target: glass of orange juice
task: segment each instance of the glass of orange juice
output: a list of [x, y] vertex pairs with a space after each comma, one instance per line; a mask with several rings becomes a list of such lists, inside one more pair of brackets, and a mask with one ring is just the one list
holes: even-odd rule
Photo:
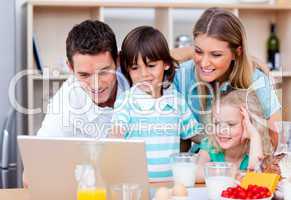
[[85, 189], [79, 189], [77, 195], [77, 200], [106, 200], [106, 189], [102, 188], [87, 188]]
[[77, 165], [75, 172], [76, 179], [78, 183], [77, 200], [106, 200], [106, 189], [104, 184], [104, 186], [99, 183], [101, 182], [98, 182], [98, 186], [97, 187], [96, 181], [96, 177], [95, 170], [93, 166], [93, 165], [88, 164], [84, 164], [82, 165]]

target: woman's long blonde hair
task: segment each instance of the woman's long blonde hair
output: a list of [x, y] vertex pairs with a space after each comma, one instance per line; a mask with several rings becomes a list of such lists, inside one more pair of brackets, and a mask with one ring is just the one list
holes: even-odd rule
[[[229, 47], [234, 55], [234, 59], [231, 63], [230, 69], [225, 73], [228, 73], [228, 80], [233, 88], [242, 88], [244, 89], [249, 88], [252, 82], [252, 75], [254, 70], [254, 66], [259, 68], [266, 72], [268, 70], [264, 67], [259, 65], [255, 60], [251, 58], [248, 52], [246, 35], [244, 27], [240, 20], [231, 12], [223, 9], [217, 8], [209, 8], [204, 12], [195, 25], [193, 29], [193, 35], [194, 41], [197, 36], [202, 34], [206, 34], [207, 36], [215, 38], [219, 40], [227, 42]], [[198, 94], [202, 96], [207, 95], [209, 92], [204, 84], [199, 84], [198, 89]], [[200, 102], [201, 110], [205, 111], [207, 107], [206, 99], [200, 98]], [[201, 81], [198, 74], [195, 72], [198, 81]], [[241, 49], [240, 53], [236, 50], [239, 48]]]
[[[264, 118], [263, 112], [258, 99], [255, 93], [255, 91], [247, 89], [237, 89], [230, 92], [221, 96], [220, 98], [216, 99], [212, 107], [217, 110], [218, 109], [225, 105], [234, 107], [239, 109], [241, 105], [245, 106], [250, 118], [251, 122], [257, 130], [260, 135], [261, 135], [263, 147], [263, 151], [264, 155], [270, 155], [273, 151], [273, 146], [272, 148], [270, 137], [268, 133], [268, 129], [267, 122]], [[222, 151], [216, 141], [213, 134], [209, 134], [209, 142], [213, 145], [216, 152], [220, 152]], [[249, 142], [248, 140], [242, 145], [245, 145], [245, 153], [249, 152]], [[224, 111], [219, 111], [222, 112]]]

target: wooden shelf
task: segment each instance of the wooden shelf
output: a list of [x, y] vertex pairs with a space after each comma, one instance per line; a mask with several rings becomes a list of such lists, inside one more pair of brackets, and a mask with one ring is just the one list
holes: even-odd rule
[[56, 81], [58, 80], [63, 81], [68, 79], [68, 77], [72, 76], [69, 74], [61, 74], [57, 76], [45, 76], [42, 74], [36, 74], [34, 75], [29, 76], [34, 80], [56, 80]]
[[[99, 20], [109, 24], [118, 37], [117, 40], [119, 47], [125, 35], [136, 26], [145, 25], [150, 25], [159, 29], [165, 36], [171, 49], [176, 37], [182, 34], [192, 35], [192, 29], [198, 18], [202, 14], [203, 10], [212, 7], [220, 7], [231, 11], [240, 18], [246, 30], [247, 38], [247, 45], [251, 55], [263, 61], [266, 61], [266, 42], [269, 36], [270, 27], [270, 23], [274, 21], [277, 25], [278, 35], [281, 41], [281, 56], [282, 66], [291, 66], [290, 48], [291, 36], [291, 0], [288, 0], [289, 4], [245, 3], [199, 3], [199, 0], [145, 0], [141, 1], [127, 0], [121, 1], [109, 0], [27, 0], [27, 63], [28, 69], [36, 70], [33, 54], [32, 39], [33, 34], [36, 37], [43, 66], [49, 66], [50, 70], [54, 69], [62, 71], [63, 66], [63, 62], [66, 58], [65, 41], [68, 33], [73, 26], [87, 19]], [[71, 74], [61, 74], [53, 76], [48, 76], [40, 74], [30, 75], [28, 78], [28, 108], [38, 107], [43, 104], [38, 97], [41, 93], [49, 94], [50, 97], [55, 91], [53, 86], [48, 89], [44, 89], [46, 85], [56, 86], [66, 80]], [[286, 67], [284, 72], [280, 71], [271, 71], [269, 75], [281, 81], [283, 117], [284, 120], [291, 120], [291, 113], [288, 109], [291, 105], [291, 68]], [[33, 115], [28, 115], [28, 133], [31, 134], [35, 133], [40, 125], [44, 112], [37, 116]], [[112, 16], [106, 13], [110, 11], [116, 13], [118, 9], [123, 9], [123, 13], [118, 15], [127, 16], [122, 18], [116, 15]], [[149, 11], [150, 15], [143, 12], [145, 10]], [[141, 15], [137, 17], [134, 11]], [[57, 66], [61, 66], [59, 70]], [[147, 15], [146, 19], [143, 17]]]
[[282, 77], [287, 78], [291, 78], [291, 71], [283, 71], [285, 72], [281, 71], [271, 71], [270, 74], [271, 76], [276, 78], [279, 77], [277, 78]]
[[29, 0], [28, 3], [35, 6], [52, 6], [81, 7], [79, 6], [86, 7], [103, 7], [126, 8], [195, 8], [199, 8], [204, 9], [202, 8], [217, 7], [221, 7], [229, 9], [249, 9], [254, 10], [258, 9], [263, 10], [282, 10], [291, 9], [291, 4], [279, 4], [257, 3], [238, 3], [234, 4], [220, 3], [212, 4], [214, 3], [204, 3], [188, 2], [184, 2], [170, 1], [166, 2], [140, 1], [141, 2], [127, 1], [118, 2], [110, 1], [104, 1], [104, 2], [97, 0], [84, 1], [80, 0], [75, 0], [67, 1], [61, 0], [51, 1]]

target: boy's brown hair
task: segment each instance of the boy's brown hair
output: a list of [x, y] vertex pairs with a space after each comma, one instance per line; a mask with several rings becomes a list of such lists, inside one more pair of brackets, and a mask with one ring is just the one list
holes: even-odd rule
[[131, 86], [132, 85], [132, 81], [129, 75], [129, 70], [133, 65], [137, 64], [138, 56], [140, 54], [144, 63], [147, 64], [147, 59], [153, 61], [162, 60], [165, 64], [169, 65], [169, 69], [165, 71], [164, 77], [164, 81], [172, 82], [175, 74], [175, 70], [177, 66], [177, 61], [172, 58], [170, 54], [169, 48], [166, 40], [162, 33], [158, 30], [152, 27], [148, 26], [140, 26], [130, 31], [123, 41], [121, 48], [120, 57], [120, 63], [121, 69], [123, 73], [128, 80]]

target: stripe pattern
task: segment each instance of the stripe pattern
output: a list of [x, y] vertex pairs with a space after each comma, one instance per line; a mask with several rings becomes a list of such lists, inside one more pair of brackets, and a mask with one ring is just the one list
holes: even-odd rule
[[[164, 92], [164, 96], [171, 93], [171, 96], [167, 96], [166, 101], [162, 102], [156, 99], [151, 98], [146, 94], [147, 96], [142, 98], [142, 101], [136, 100], [134, 95], [129, 91], [117, 99], [115, 106], [116, 110], [113, 115], [113, 125], [123, 126], [124, 130], [126, 130], [125, 135], [125, 139], [136, 140], [144, 140], [146, 145], [146, 151], [148, 167], [148, 175], [151, 182], [169, 181], [172, 180], [172, 173], [170, 159], [171, 154], [180, 152], [180, 138], [185, 139], [190, 138], [200, 130], [197, 129], [198, 124], [193, 115], [186, 102], [178, 92], [171, 87]], [[133, 106], [129, 103], [124, 103], [125, 99], [130, 99], [135, 105]], [[158, 101], [160, 107], [157, 111], [155, 101]], [[143, 110], [148, 111], [143, 114]], [[138, 98], [142, 97], [139, 93]], [[149, 99], [149, 102], [144, 101]]]

